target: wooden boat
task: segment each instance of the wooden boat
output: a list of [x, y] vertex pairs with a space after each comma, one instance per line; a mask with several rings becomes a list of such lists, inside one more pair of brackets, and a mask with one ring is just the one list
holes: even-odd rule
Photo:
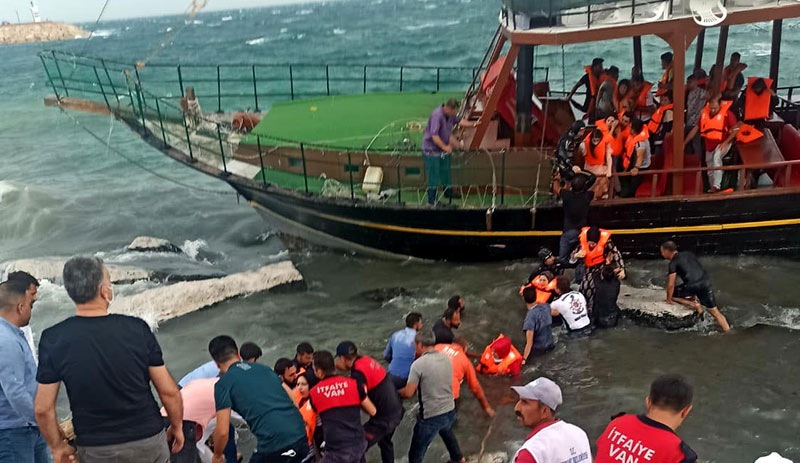
[[[595, 1], [559, 6], [549, 1], [544, 23], [524, 14], [542, 3], [505, 0], [498, 28], [480, 65], [474, 69], [405, 67], [253, 64], [173, 65], [150, 63], [145, 66], [49, 52], [40, 54], [53, 94], [44, 103], [61, 108], [115, 116], [154, 148], [180, 163], [228, 183], [276, 229], [323, 245], [390, 257], [479, 261], [523, 258], [535, 255], [541, 246], [556, 247], [561, 233], [562, 209], [550, 192], [553, 144], [573, 120], [573, 113], [561, 93], [548, 89], [548, 70], [534, 66], [534, 46], [571, 44], [632, 37], [635, 62], [641, 67], [641, 35], [657, 35], [674, 51], [674, 127], [684, 126], [686, 50], [691, 43], [704, 40], [706, 30], [695, 22], [688, 2], [635, 0], [625, 10], [612, 3], [615, 17]], [[676, 130], [664, 140], [664, 149], [633, 198], [613, 198], [592, 204], [590, 223], [613, 230], [615, 243], [629, 255], [657, 256], [659, 243], [671, 238], [700, 254], [770, 253], [791, 257], [800, 256], [800, 137], [797, 105], [791, 101], [792, 88], [777, 87], [782, 19], [800, 17], [800, 2], [743, 3], [738, 0], [728, 3], [720, 29], [717, 66], [725, 55], [729, 26], [772, 20], [773, 34], [770, 74], [780, 98], [767, 124], [764, 141], [732, 165], [721, 168], [736, 179], [730, 194], [705, 194], [702, 179], [708, 171], [697, 156], [683, 154], [684, 130]], [[452, 157], [452, 177], [458, 198], [438, 197], [437, 208], [425, 204], [425, 172], [419, 150], [424, 125], [432, 109], [455, 95], [463, 98], [463, 116], [478, 125], [464, 132], [465, 149]], [[238, 132], [231, 123], [245, 106], [261, 119], [249, 133]], [[770, 187], [747, 188], [750, 172], [768, 172], [773, 181]], [[197, 98], [209, 112], [189, 108], [190, 86], [197, 90]], [[694, 62], [702, 65], [702, 45]]]

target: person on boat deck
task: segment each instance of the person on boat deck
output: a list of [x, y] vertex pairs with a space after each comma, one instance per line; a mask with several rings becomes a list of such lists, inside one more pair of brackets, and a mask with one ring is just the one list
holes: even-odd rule
[[434, 110], [430, 116], [424, 131], [422, 146], [423, 158], [426, 171], [428, 203], [433, 206], [437, 201], [437, 192], [439, 187], [443, 188], [445, 197], [449, 198], [454, 197], [451, 184], [451, 163], [450, 154], [455, 146], [456, 138], [451, 135], [456, 124], [463, 127], [475, 127], [476, 124], [468, 121], [462, 120], [457, 116], [459, 101], [450, 98], [445, 104]]
[[593, 308], [590, 310], [592, 319], [596, 328], [610, 328], [618, 325], [619, 309], [617, 302], [619, 296], [621, 284], [612, 266], [606, 266], [601, 270], [600, 279], [595, 280], [595, 292], [593, 304]]
[[673, 103], [671, 91], [665, 91], [660, 98], [659, 105], [647, 125], [652, 153], [659, 153], [667, 133], [671, 132], [673, 127]]
[[[590, 120], [594, 120], [593, 114], [594, 110], [594, 106], [598, 91], [601, 84], [604, 71], [603, 64], [604, 58], [593, 58], [591, 66], [584, 66], [585, 73], [576, 83], [568, 94], [565, 99], [571, 102], [574, 107], [588, 116]], [[583, 104], [579, 104], [572, 99], [579, 88], [585, 86], [586, 92]]]
[[629, 451], [630, 442], [637, 442], [640, 449], [647, 449], [647, 462], [658, 463], [696, 463], [697, 454], [675, 433], [692, 410], [693, 387], [689, 381], [681, 375], [670, 374], [658, 377], [651, 383], [649, 395], [645, 399], [647, 410], [645, 415], [625, 414], [612, 420], [597, 440], [597, 452], [595, 463], [614, 463], [622, 460], [631, 461], [636, 453]]
[[595, 175], [596, 181], [592, 188], [595, 198], [600, 199], [607, 199], [609, 183], [609, 179], [611, 175], [612, 157], [611, 137], [598, 128], [595, 128], [586, 138], [583, 144], [580, 145], [579, 150], [584, 159], [584, 171], [587, 171]]
[[631, 176], [626, 176], [620, 177], [620, 184], [621, 188], [619, 196], [624, 197], [634, 197], [643, 180], [640, 172], [649, 168], [651, 164], [651, 145], [649, 139], [649, 134], [644, 122], [638, 119], [634, 119], [631, 123], [630, 137], [626, 141], [624, 154], [622, 158], [622, 167], [624, 172], [630, 172]]
[[411, 365], [415, 358], [415, 338], [417, 333], [422, 329], [423, 323], [423, 319], [421, 314], [417, 312], [411, 312], [405, 318], [405, 328], [392, 334], [389, 339], [383, 353], [384, 360], [389, 362], [388, 372], [397, 390], [404, 387], [407, 381]]
[[305, 341], [298, 344], [296, 348], [296, 354], [293, 360], [298, 375], [302, 375], [306, 377], [310, 386], [313, 387], [319, 381], [312, 369], [312, 362], [314, 350], [313, 346], [308, 342]]
[[686, 117], [684, 129], [684, 137], [685, 145], [690, 146], [692, 153], [701, 157], [701, 162], [705, 164], [703, 142], [698, 130], [691, 139], [688, 136], [699, 122], [701, 113], [707, 103], [709, 96], [709, 92], [699, 83], [707, 78], [704, 71], [700, 69], [687, 78], [686, 87], [687, 98], [686, 109]]
[[649, 121], [652, 114], [655, 110], [655, 102], [653, 94], [651, 91], [653, 84], [644, 80], [641, 75], [636, 75], [631, 77], [631, 100], [634, 106], [633, 110], [635, 117], [645, 122]]
[[287, 358], [279, 358], [274, 365], [273, 370], [287, 387], [291, 389], [295, 388], [297, 384], [297, 380], [299, 376], [297, 373], [297, 368], [291, 360]]
[[777, 102], [777, 96], [774, 91], [770, 88], [773, 82], [771, 79], [758, 77], [750, 77], [744, 93], [733, 105], [732, 110], [738, 117], [741, 121], [754, 126], [758, 129], [764, 131], [765, 123], [770, 116], [774, 107]]
[[449, 344], [453, 342], [455, 338], [453, 331], [454, 329], [458, 329], [461, 324], [461, 312], [459, 308], [448, 307], [443, 314], [443, 316], [436, 321], [432, 329], [435, 339], [435, 344]]
[[526, 284], [529, 284], [538, 276], [548, 272], [556, 276], [562, 275], [565, 268], [569, 268], [571, 267], [567, 259], [555, 256], [549, 248], [542, 247], [539, 251], [538, 255], [539, 261], [538, 265], [528, 277]]
[[551, 303], [551, 316], [561, 316], [570, 335], [581, 336], [590, 335], [592, 332], [592, 327], [586, 300], [584, 296], [579, 292], [571, 290], [570, 281], [568, 277], [561, 275], [556, 278], [556, 285], [555, 292], [558, 297]]
[[527, 310], [525, 318], [523, 322], [523, 332], [525, 333], [526, 343], [522, 355], [522, 365], [527, 364], [535, 356], [539, 356], [551, 351], [554, 347], [554, 338], [552, 332], [552, 317], [550, 304], [546, 302], [537, 302], [537, 288], [533, 286], [528, 286], [523, 289], [522, 294]]
[[590, 444], [587, 434], [581, 428], [556, 418], [556, 409], [563, 404], [561, 390], [556, 383], [545, 377], [540, 377], [526, 385], [510, 387], [520, 396], [514, 408], [518, 421], [531, 430], [522, 446], [513, 457], [512, 463], [591, 462], [592, 456]]
[[460, 397], [461, 383], [466, 379], [467, 385], [480, 404], [485, 413], [490, 417], [494, 417], [494, 411], [485, 396], [484, 392], [478, 379], [475, 367], [467, 356], [466, 352], [468, 348], [468, 344], [465, 338], [458, 336], [452, 344], [436, 344], [436, 349], [450, 358], [453, 369], [453, 374], [452, 389], [455, 402], [457, 408]]
[[567, 131], [561, 135], [555, 151], [554, 162], [554, 172], [551, 189], [554, 195], [558, 195], [558, 191], [571, 181], [577, 175], [581, 173], [581, 168], [575, 165], [575, 157], [578, 147], [583, 141], [586, 135], [586, 124], [582, 121], [575, 121]]
[[596, 119], [603, 119], [612, 114], [616, 114], [617, 110], [618, 91], [617, 89], [618, 85], [617, 82], [619, 78], [619, 69], [615, 66], [610, 66], [606, 72], [606, 79], [604, 79], [598, 90], [596, 100]]
[[656, 95], [660, 96], [667, 92], [672, 90], [673, 76], [674, 78], [673, 67], [673, 53], [669, 52], [665, 52], [660, 56], [662, 68], [664, 72], [658, 84]]
[[[107, 455], [115, 455], [115, 463], [137, 463], [143, 461], [168, 462], [170, 453], [178, 453], [183, 446], [183, 407], [180, 392], [164, 363], [161, 348], [149, 325], [139, 318], [118, 314], [109, 314], [108, 308], [114, 296], [109, 271], [98, 257], [73, 257], [64, 264], [63, 284], [76, 309], [75, 315], [45, 330], [41, 336], [39, 346], [40, 360], [36, 377], [38, 384], [34, 401], [36, 420], [56, 462], [64, 462], [70, 458], [89, 463], [108, 460]], [[57, 421], [56, 404], [62, 381], [66, 387], [76, 435], [77, 451], [67, 443]], [[152, 384], [167, 412], [170, 425], [165, 432], [162, 418], [152, 392]]]
[[[715, 298], [711, 279], [694, 254], [686, 251], [679, 252], [676, 243], [672, 241], [667, 241], [661, 245], [660, 249], [662, 257], [669, 261], [666, 295], [665, 302], [671, 304], [673, 301], [702, 313], [704, 305], [715, 319], [724, 333], [729, 331], [730, 327], [725, 317], [718, 308]], [[681, 277], [682, 284], [676, 287], [676, 277]]]
[[581, 228], [585, 227], [588, 221], [588, 215], [591, 202], [595, 196], [593, 191], [589, 190], [589, 187], [595, 178], [591, 173], [589, 176], [583, 175], [577, 175], [571, 180], [571, 189], [556, 189], [555, 193], [562, 201], [563, 215], [564, 215], [562, 231], [559, 246], [559, 258], [567, 258], [578, 242], [578, 238]]
[[631, 111], [635, 108], [631, 101], [631, 83], [629, 79], [621, 79], [617, 85], [617, 91], [615, 97], [615, 110], [617, 114], [626, 111]]
[[[723, 158], [728, 152], [738, 132], [739, 125], [733, 112], [728, 110], [730, 102], [721, 103], [719, 98], [713, 98], [703, 109], [698, 123], [689, 134], [684, 142], [685, 146], [699, 131], [704, 143], [706, 166], [711, 167], [721, 167], [723, 163]], [[715, 193], [720, 191], [724, 172], [720, 170], [709, 170], [708, 177], [710, 187], [708, 193]]]
[[584, 227], [579, 237], [579, 245], [573, 252], [570, 259], [571, 264], [583, 259], [586, 273], [580, 284], [579, 290], [586, 299], [588, 308], [593, 308], [596, 285], [604, 266], [611, 266], [617, 274], [619, 279], [625, 279], [625, 265], [621, 253], [611, 240], [611, 232], [594, 227]]
[[744, 85], [745, 81], [742, 71], [747, 68], [747, 64], [740, 62], [741, 56], [737, 51], [731, 54], [729, 65], [725, 67], [722, 71], [720, 83], [720, 89], [722, 96], [722, 100], [735, 100], [739, 95], [740, 91]]

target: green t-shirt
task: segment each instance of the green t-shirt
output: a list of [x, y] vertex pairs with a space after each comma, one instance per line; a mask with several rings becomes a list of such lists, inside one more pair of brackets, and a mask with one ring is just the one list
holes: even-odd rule
[[285, 449], [306, 437], [305, 426], [301, 415], [283, 388], [277, 375], [270, 369], [260, 364], [240, 362], [231, 366], [215, 385], [215, 401], [217, 410], [230, 408], [243, 417], [258, 441], [257, 450], [261, 453], [274, 453]]

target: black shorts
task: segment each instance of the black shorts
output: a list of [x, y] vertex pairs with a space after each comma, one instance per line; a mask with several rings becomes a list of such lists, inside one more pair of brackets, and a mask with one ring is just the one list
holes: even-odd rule
[[707, 308], [715, 308], [717, 305], [714, 294], [713, 288], [710, 284], [700, 285], [690, 285], [682, 284], [675, 287], [673, 294], [673, 297], [682, 298], [684, 299], [693, 296], [697, 297], [698, 302]]

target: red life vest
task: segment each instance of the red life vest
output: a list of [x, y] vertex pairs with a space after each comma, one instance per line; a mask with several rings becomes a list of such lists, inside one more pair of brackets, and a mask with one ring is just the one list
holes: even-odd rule
[[585, 139], [585, 160], [587, 164], [595, 166], [601, 166], [606, 164], [606, 149], [608, 141], [608, 136], [604, 135], [600, 143], [593, 148], [591, 144], [591, 133]]
[[587, 235], [590, 227], [584, 227], [579, 236], [579, 241], [581, 248], [585, 255], [583, 259], [584, 261], [584, 265], [588, 268], [599, 265], [605, 261], [605, 247], [612, 233], [606, 230], [600, 229], [600, 238], [593, 249], [589, 248]]
[[[596, 463], [613, 463], [621, 461], [643, 461], [650, 463], [673, 463], [687, 460], [681, 447], [682, 441], [673, 431], [666, 427], [657, 427], [643, 422], [638, 416], [630, 414], [615, 419], [610, 423], [597, 441], [597, 450]], [[647, 458], [641, 458], [646, 454]], [[640, 453], [633, 449], [638, 449]]]
[[643, 129], [640, 133], [634, 136], [630, 136], [626, 139], [625, 144], [625, 149], [623, 157], [623, 169], [627, 171], [628, 169], [635, 150], [636, 144], [642, 141], [645, 141], [649, 139], [649, 134], [647, 129]]
[[[518, 350], [513, 345], [510, 340], [501, 333], [485, 349], [477, 366], [477, 371], [483, 374], [492, 375], [509, 375], [516, 376], [521, 372], [522, 356]], [[495, 351], [501, 359], [500, 363], [495, 363], [494, 356]]]
[[722, 101], [720, 104], [720, 110], [715, 116], [711, 117], [708, 103], [702, 110], [699, 123], [701, 136], [707, 140], [716, 141], [722, 141], [724, 134], [724, 125], [728, 110], [733, 103], [730, 101]]
[[752, 85], [760, 78], [756, 77], [749, 77], [745, 93], [745, 100], [743, 120], [757, 120], [769, 118], [771, 99], [771, 94], [770, 89], [773, 83], [772, 79], [767, 78], [763, 78], [767, 88], [759, 95], [752, 90]]
[[665, 112], [674, 108], [672, 103], [666, 105], [662, 105], [658, 107], [647, 125], [648, 130], [653, 133], [657, 131], [660, 126], [662, 120]]
[[353, 365], [352, 369], [363, 374], [366, 379], [367, 392], [369, 392], [384, 380], [387, 374], [385, 370], [377, 361], [370, 357], [366, 356], [361, 356], [356, 359]]
[[319, 414], [334, 408], [360, 406], [362, 400], [359, 394], [357, 382], [353, 379], [340, 376], [332, 376], [322, 380], [310, 390], [310, 396], [314, 407]]
[[596, 96], [599, 89], [600, 84], [604, 81], [605, 77], [605, 73], [602, 73], [599, 77], [595, 77], [592, 71], [591, 66], [584, 66], [584, 69], [589, 80], [589, 90], [592, 97]]

